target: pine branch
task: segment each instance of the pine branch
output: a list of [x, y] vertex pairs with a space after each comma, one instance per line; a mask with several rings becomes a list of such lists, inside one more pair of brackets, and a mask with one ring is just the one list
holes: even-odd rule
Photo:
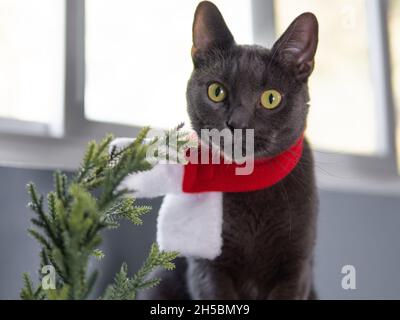
[[25, 273], [23, 275], [24, 288], [21, 291], [20, 295], [22, 299], [27, 300], [34, 300], [34, 291], [32, 282], [30, 278], [29, 274]]
[[171, 270], [175, 268], [175, 265], [171, 262], [178, 256], [179, 252], [168, 252], [160, 251], [157, 245], [153, 244], [151, 248], [150, 253], [143, 265], [135, 275], [131, 278], [128, 277], [128, 271], [127, 266], [124, 262], [120, 270], [115, 277], [114, 284], [108, 287], [103, 298], [105, 300], [132, 300], [136, 298], [138, 290], [151, 288], [159, 284], [161, 280], [160, 278], [147, 279], [151, 271], [158, 267], [165, 268], [163, 269]]
[[[148, 148], [152, 146], [155, 140], [145, 144], [145, 139], [150, 128], [144, 128], [133, 143], [121, 150], [108, 152], [113, 136], [109, 135], [98, 144], [94, 141], [90, 142], [83, 158], [80, 169], [69, 179], [62, 172], [54, 172], [54, 191], [47, 194], [47, 211], [44, 205], [44, 197], [40, 195], [33, 183], [29, 183], [27, 187], [31, 200], [29, 206], [36, 215], [30, 220], [34, 226], [27, 231], [39, 242], [42, 248], [40, 252], [41, 264], [39, 270], [39, 282], [43, 276], [40, 272], [44, 266], [52, 265], [56, 273], [55, 281], [56, 289], [52, 290], [43, 290], [40, 285], [35, 289], [30, 278], [27, 274], [23, 275], [24, 286], [20, 294], [22, 299], [84, 299], [88, 297], [96, 281], [97, 273], [87, 274], [87, 267], [92, 256], [101, 259], [104, 255], [98, 248], [101, 242], [100, 231], [106, 228], [117, 227], [120, 219], [127, 219], [136, 225], [142, 224], [141, 216], [151, 210], [148, 206], [135, 206], [135, 200], [127, 197], [127, 190], [117, 189], [124, 178], [133, 173], [151, 169], [152, 165], [146, 159]], [[135, 298], [137, 290], [156, 285], [160, 279], [145, 279], [149, 272], [158, 266], [168, 269], [172, 269], [174, 265], [171, 261], [176, 257], [176, 253], [159, 252], [158, 247], [153, 246], [149, 256], [141, 269], [131, 279], [127, 278], [127, 268], [125, 264], [117, 275], [114, 284], [105, 296], [125, 298]]]
[[114, 284], [106, 289], [105, 295], [103, 299], [106, 300], [131, 300], [135, 299], [135, 294], [130, 285], [130, 282], [128, 277], [128, 273], [127, 264], [123, 263], [120, 270], [116, 275], [114, 280]]
[[40, 286], [39, 286], [35, 289], [34, 290], [32, 281], [27, 273], [24, 273], [23, 276], [24, 287], [21, 291], [20, 295], [21, 299], [26, 300], [43, 300], [45, 296]]
[[118, 227], [119, 225], [118, 220], [124, 218], [131, 222], [135, 225], [141, 225], [143, 222], [141, 216], [151, 211], [151, 206], [135, 206], [135, 199], [126, 197], [127, 198], [123, 198], [107, 211], [104, 216], [104, 221], [111, 227]]

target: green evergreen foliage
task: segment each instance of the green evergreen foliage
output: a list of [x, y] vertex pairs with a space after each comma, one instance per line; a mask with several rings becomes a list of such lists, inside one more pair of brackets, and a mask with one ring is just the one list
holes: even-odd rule
[[120, 271], [116, 275], [114, 284], [109, 286], [106, 291], [103, 299], [114, 300], [126, 300], [135, 299], [138, 290], [154, 287], [162, 280], [158, 278], [147, 279], [147, 275], [156, 267], [161, 267], [170, 270], [174, 269], [174, 265], [171, 261], [176, 258], [177, 252], [164, 252], [160, 251], [157, 245], [153, 244], [151, 248], [150, 253], [143, 265], [139, 270], [132, 278], [128, 278], [127, 273], [127, 265], [123, 264]]
[[[29, 183], [27, 187], [31, 200], [28, 205], [35, 214], [31, 221], [33, 225], [28, 231], [41, 245], [41, 262], [39, 273], [41, 282], [43, 276], [41, 272], [43, 266], [52, 265], [56, 272], [55, 289], [44, 290], [41, 285], [34, 286], [28, 274], [23, 275], [24, 286], [20, 293], [21, 299], [87, 299], [96, 281], [98, 271], [88, 272], [88, 264], [91, 257], [102, 259], [105, 254], [98, 248], [102, 239], [100, 233], [104, 228], [118, 228], [120, 219], [127, 219], [136, 225], [142, 224], [141, 216], [151, 211], [149, 206], [137, 206], [133, 198], [127, 196], [128, 190], [119, 188], [120, 183], [128, 174], [151, 169], [152, 165], [146, 159], [147, 150], [158, 140], [153, 138], [148, 144], [144, 142], [150, 128], [144, 128], [132, 144], [121, 150], [109, 150], [113, 136], [109, 135], [99, 143], [93, 141], [89, 143], [80, 168], [69, 181], [65, 174], [57, 171], [54, 175], [54, 190], [47, 195], [47, 208], [45, 208], [44, 198], [37, 190], [33, 183]], [[137, 291], [157, 285], [161, 279], [147, 279], [149, 272], [158, 266], [167, 269], [174, 269], [173, 259], [179, 254], [175, 252], [162, 252], [154, 243], [149, 255], [142, 267], [134, 276], [129, 278], [126, 263], [122, 266], [120, 272], [116, 275], [114, 284], [108, 287], [103, 297], [105, 299], [135, 299]], [[181, 149], [188, 141], [188, 136], [179, 132], [181, 125], [166, 134], [166, 142], [173, 133], [178, 137], [178, 142], [172, 148]]]

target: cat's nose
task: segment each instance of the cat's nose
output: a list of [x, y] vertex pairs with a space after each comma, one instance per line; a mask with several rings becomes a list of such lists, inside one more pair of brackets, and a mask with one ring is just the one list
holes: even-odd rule
[[234, 120], [230, 119], [226, 124], [228, 128], [232, 131], [235, 129], [246, 129], [248, 125], [247, 122], [238, 120]]
[[248, 121], [245, 116], [237, 113], [235, 115], [234, 113], [226, 123], [227, 127], [232, 131], [235, 129], [247, 129], [248, 127]]

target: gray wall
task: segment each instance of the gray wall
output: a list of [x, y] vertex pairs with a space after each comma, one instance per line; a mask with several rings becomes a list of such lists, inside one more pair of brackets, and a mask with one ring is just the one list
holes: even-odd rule
[[[315, 269], [316, 285], [321, 299], [400, 299], [400, 277], [397, 272], [400, 268], [400, 233], [398, 229], [400, 225], [400, 199], [388, 197], [322, 192]], [[52, 174], [48, 171], [0, 168], [0, 299], [9, 299], [18, 298], [19, 290], [22, 284], [21, 273], [28, 271], [35, 278], [39, 261], [37, 256], [38, 248], [34, 240], [29, 237], [26, 232], [31, 214], [26, 205], [28, 201], [25, 186], [28, 181], [34, 181], [43, 193], [48, 192], [52, 187]], [[127, 262], [131, 271], [135, 271], [142, 263], [154, 238], [156, 215], [160, 200], [152, 202], [153, 212], [145, 217], [143, 226], [136, 227], [124, 222], [118, 230], [107, 230], [104, 234], [103, 250], [107, 256], [98, 265], [101, 269], [101, 275], [97, 291], [101, 292], [106, 284], [109, 283], [123, 261]], [[357, 272], [357, 290], [342, 290], [341, 285], [341, 267], [348, 264], [355, 265]]]

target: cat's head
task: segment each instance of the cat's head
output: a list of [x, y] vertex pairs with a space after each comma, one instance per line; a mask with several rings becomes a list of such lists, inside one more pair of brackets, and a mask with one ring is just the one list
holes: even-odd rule
[[187, 93], [188, 111], [193, 128], [199, 135], [201, 129], [254, 129], [254, 144], [256, 157], [273, 156], [290, 147], [302, 134], [305, 129], [309, 98], [307, 81], [313, 69], [318, 40], [318, 21], [312, 13], [305, 13], [296, 18], [281, 37], [276, 42], [271, 49], [255, 46], [237, 45], [222, 16], [216, 6], [209, 2], [205, 1], [199, 4], [194, 17], [192, 58], [194, 63], [194, 69], [188, 84]]

